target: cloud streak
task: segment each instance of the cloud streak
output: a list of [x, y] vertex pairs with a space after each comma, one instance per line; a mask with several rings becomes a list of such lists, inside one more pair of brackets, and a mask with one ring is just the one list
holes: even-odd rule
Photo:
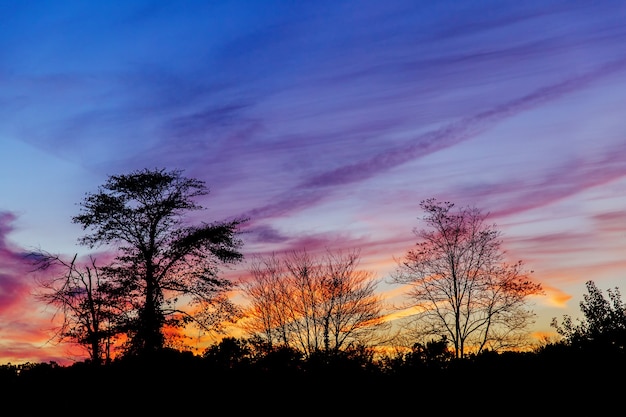
[[[317, 175], [298, 184], [272, 204], [250, 211], [244, 215], [253, 219], [288, 215], [292, 211], [307, 207], [328, 196], [330, 192], [324, 188], [340, 187], [365, 180], [403, 164], [426, 156], [430, 154], [473, 138], [503, 120], [580, 90], [592, 83], [626, 69], [626, 59], [620, 59], [577, 77], [549, 86], [541, 88], [520, 98], [506, 102], [493, 108], [421, 135], [409, 143], [380, 153], [371, 158]], [[589, 186], [596, 185], [600, 182], [615, 178], [626, 174], [623, 164], [615, 164], [624, 155], [612, 153], [603, 163], [599, 164], [604, 174], [597, 177], [589, 176], [589, 172], [580, 172], [572, 181], [571, 185], [560, 190], [558, 195], [552, 194], [553, 198], [559, 198], [579, 190], [581, 179]], [[522, 195], [519, 202], [514, 205], [519, 211], [529, 208], [528, 195]], [[553, 178], [546, 178], [546, 184], [553, 184]], [[541, 193], [540, 198], [545, 198], [551, 193]], [[520, 205], [523, 200], [528, 203]], [[568, 167], [567, 172], [573, 171]]]

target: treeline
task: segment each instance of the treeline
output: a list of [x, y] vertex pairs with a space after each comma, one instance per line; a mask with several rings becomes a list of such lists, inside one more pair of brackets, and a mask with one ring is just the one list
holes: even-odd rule
[[250, 340], [226, 338], [199, 355], [165, 348], [149, 357], [123, 357], [98, 367], [88, 361], [67, 366], [45, 363], [0, 366], [0, 378], [5, 406], [13, 404], [22, 415], [33, 415], [53, 408], [65, 410], [64, 415], [80, 415], [87, 409], [125, 410], [126, 414], [154, 411], [173, 413], [194, 412], [218, 408], [238, 414], [273, 409], [276, 416], [331, 411], [335, 413], [398, 412], [410, 404], [419, 408], [442, 407], [448, 412], [472, 409], [477, 406], [505, 402], [510, 406], [522, 406], [522, 401], [543, 403], [542, 412], [571, 410], [601, 413], [623, 395], [623, 379], [626, 363], [625, 349], [607, 338], [601, 342], [589, 340], [581, 344], [564, 341], [549, 343], [528, 352], [484, 352], [461, 359], [454, 358], [444, 341], [434, 341], [425, 345], [417, 345], [410, 352], [378, 356], [368, 349], [350, 349], [329, 355], [322, 351], [305, 358], [300, 351], [288, 348], [261, 349]]
[[[435, 379], [454, 381], [460, 374], [497, 380], [496, 375], [518, 379], [526, 373], [561, 378], [565, 375], [573, 376], [582, 383], [589, 382], [584, 376], [595, 372], [599, 375], [615, 374], [626, 369], [626, 307], [618, 288], [608, 289], [606, 297], [593, 281], [588, 281], [580, 306], [582, 318], [576, 319], [566, 315], [560, 321], [555, 318], [552, 324], [562, 337], [557, 341], [548, 341], [528, 351], [486, 351], [457, 358], [445, 337], [424, 343], [416, 343], [407, 351], [396, 350], [385, 352], [364, 345], [350, 346], [341, 350], [318, 350], [309, 354], [299, 349], [283, 345], [274, 346], [259, 338], [242, 338], [226, 337], [196, 355], [190, 351], [164, 348], [147, 355], [124, 355], [105, 364], [94, 363], [90, 359], [64, 367], [55, 363], [28, 363], [17, 365], [8, 364], [0, 365], [0, 376], [5, 386], [60, 381], [68, 381], [78, 376], [117, 376], [119, 384], [124, 382], [122, 375], [128, 376], [130, 382], [146, 377], [159, 376], [158, 381], [167, 381], [169, 377], [190, 377], [204, 375], [219, 382], [226, 378], [254, 377], [270, 381], [319, 380], [329, 384], [336, 383], [366, 381], [390, 381], [421, 380], [429, 384]], [[80, 384], [80, 378], [73, 382]]]
[[463, 412], [477, 408], [541, 407], [541, 412], [602, 414], [612, 410], [621, 397], [626, 366], [626, 309], [617, 288], [610, 290], [607, 299], [593, 282], [589, 280], [586, 293], [580, 305], [583, 318], [575, 320], [567, 316], [553, 323], [562, 337], [559, 341], [547, 342], [530, 351], [484, 351], [457, 359], [445, 338], [414, 344], [410, 350], [381, 353], [370, 347], [360, 346], [331, 351], [318, 350], [308, 355], [300, 350], [286, 346], [270, 346], [259, 338], [246, 339], [227, 337], [209, 347], [201, 354], [164, 348], [147, 355], [125, 355], [102, 365], [88, 360], [67, 366], [50, 363], [5, 364], [0, 366], [0, 383], [3, 388], [3, 405], [12, 407], [21, 415], [38, 415], [51, 409], [62, 410], [64, 415], [83, 415], [88, 410], [121, 410], [123, 416], [157, 411], [160, 415], [199, 412], [218, 408], [235, 414], [269, 412], [275, 415], [309, 414], [326, 412], [332, 415], [350, 413], [367, 414], [401, 412], [409, 405], [418, 409], [441, 408], [444, 413]]

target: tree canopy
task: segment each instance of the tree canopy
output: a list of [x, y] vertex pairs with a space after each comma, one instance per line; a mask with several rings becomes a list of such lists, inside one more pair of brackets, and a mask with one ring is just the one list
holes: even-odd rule
[[377, 282], [371, 272], [359, 269], [360, 254], [356, 250], [345, 252], [328, 250], [324, 255], [315, 256], [302, 249], [282, 256], [275, 255], [256, 259], [251, 268], [251, 279], [243, 285], [244, 294], [250, 302], [247, 312], [247, 331], [263, 340], [270, 346], [284, 346], [298, 349], [307, 357], [319, 352], [334, 354], [367, 341], [383, 326], [382, 301], [375, 293]]
[[113, 175], [94, 193], [88, 193], [80, 205], [82, 211], [71, 219], [89, 233], [80, 238], [80, 243], [92, 248], [103, 245], [113, 249], [116, 254], [112, 262], [99, 268], [98, 278], [106, 281], [106, 293], [99, 291], [100, 296], [106, 295], [108, 305], [115, 305], [118, 309], [115, 328], [127, 336], [126, 353], [148, 353], [162, 348], [166, 342], [164, 331], [166, 327], [180, 328], [192, 323], [206, 330], [219, 330], [221, 323], [238, 318], [239, 310], [226, 295], [235, 284], [219, 276], [220, 267], [241, 261], [243, 256], [240, 250], [243, 242], [237, 237], [246, 219], [206, 222], [193, 225], [188, 223], [186, 216], [191, 212], [204, 209], [195, 199], [209, 193], [203, 181], [184, 177], [181, 170], [145, 169], [122, 175]]
[[626, 305], [621, 298], [621, 294], [618, 287], [607, 290], [608, 299], [591, 279], [586, 282], [587, 293], [583, 295], [583, 300], [579, 303], [583, 318], [576, 320], [566, 314], [560, 324], [556, 318], [552, 319], [551, 325], [563, 337], [565, 342], [578, 348], [610, 349], [623, 352], [626, 347]]
[[528, 296], [541, 293], [541, 285], [530, 280], [520, 261], [512, 264], [505, 262], [505, 254], [501, 247], [500, 232], [496, 226], [485, 222], [487, 216], [475, 207], [463, 207], [456, 210], [453, 203], [429, 199], [421, 202], [420, 206], [425, 212], [423, 219], [426, 228], [412, 230], [419, 240], [415, 248], [408, 251], [404, 258], [398, 261], [398, 267], [392, 277], [392, 282], [409, 285], [408, 296], [412, 307], [416, 312], [411, 321], [416, 337], [445, 337], [453, 344], [456, 357], [463, 357], [468, 350], [478, 353], [485, 349], [495, 350], [513, 347], [523, 343], [524, 331], [534, 315], [525, 305]]

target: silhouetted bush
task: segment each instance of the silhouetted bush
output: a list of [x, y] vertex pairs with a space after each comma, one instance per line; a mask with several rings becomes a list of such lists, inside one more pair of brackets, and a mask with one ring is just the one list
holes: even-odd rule
[[[165, 349], [148, 357], [127, 357], [96, 367], [88, 362], [79, 362], [69, 366], [60, 366], [54, 362], [0, 365], [0, 383], [3, 389], [5, 405], [14, 403], [22, 406], [16, 414], [31, 415], [62, 408], [64, 415], [80, 414], [80, 410], [96, 410], [104, 405], [111, 410], [121, 407], [129, 414], [151, 411], [181, 413], [214, 409], [224, 402], [236, 413], [260, 411], [267, 407], [297, 407], [308, 410], [354, 412], [358, 410], [387, 412], [404, 409], [400, 406], [406, 402], [426, 407], [430, 404], [447, 404], [446, 409], [462, 409], [478, 399], [537, 398], [550, 397], [555, 410], [559, 403], [557, 392], [570, 392], [575, 398], [562, 399], [559, 410], [572, 405], [574, 400], [581, 410], [594, 405], [595, 412], [621, 395], [621, 380], [626, 370], [626, 354], [596, 355], [564, 343], [548, 344], [532, 352], [486, 352], [466, 358], [432, 362], [420, 354], [404, 356], [394, 361], [376, 362], [367, 350], [331, 354], [320, 352], [306, 359], [296, 350], [288, 348], [276, 348], [261, 355], [252, 353], [237, 340], [226, 340], [218, 347], [209, 348], [203, 355]], [[334, 408], [326, 402], [334, 397], [346, 402]]]

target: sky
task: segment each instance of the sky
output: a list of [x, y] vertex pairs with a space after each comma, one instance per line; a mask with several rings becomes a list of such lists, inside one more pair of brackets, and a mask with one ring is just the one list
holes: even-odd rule
[[[580, 316], [579, 304], [590, 279], [602, 290], [625, 286], [626, 263], [626, 2], [622, 1], [329, 1], [20, 1], [0, 1], [0, 363], [47, 362], [67, 363], [78, 358], [64, 345], [49, 343], [53, 311], [34, 299], [35, 284], [24, 254], [38, 249], [68, 257], [90, 253], [76, 241], [84, 232], [71, 221], [86, 193], [96, 192], [109, 176], [146, 168], [181, 169], [185, 176], [205, 181], [210, 192], [201, 202], [210, 221], [248, 216], [243, 252], [246, 257], [293, 250], [359, 249], [362, 268], [373, 271], [381, 283], [377, 289], [386, 300], [400, 299], [404, 290], [387, 282], [398, 261], [417, 241], [413, 229], [421, 227], [420, 201], [431, 198], [481, 209], [502, 233], [503, 248], [509, 261], [521, 260], [546, 293], [528, 300], [537, 316], [529, 331], [538, 339], [555, 335], [550, 320], [565, 315]], [[228, 274], [246, 274], [245, 264]]]

